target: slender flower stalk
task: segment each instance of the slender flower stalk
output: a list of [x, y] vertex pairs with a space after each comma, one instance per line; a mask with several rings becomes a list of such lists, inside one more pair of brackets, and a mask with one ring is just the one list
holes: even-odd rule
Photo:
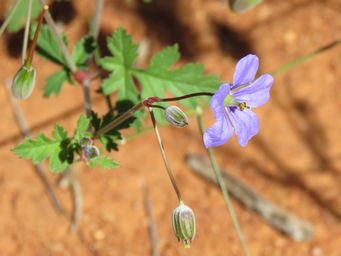
[[135, 112], [142, 109], [145, 105], [144, 106], [143, 102], [140, 102], [127, 111], [121, 115], [120, 115], [110, 123], [102, 128], [103, 129], [98, 130], [94, 135], [95, 138], [106, 133], [115, 128], [125, 121], [133, 116]]
[[97, 38], [99, 33], [100, 24], [100, 20], [102, 15], [103, 10], [104, 2], [103, 0], [96, 0], [95, 10], [91, 26], [91, 30], [90, 33], [93, 38]]
[[[71, 71], [73, 73], [77, 71], [76, 65], [75, 64], [72, 59], [62, 38], [61, 34], [58, 29], [49, 11], [47, 11], [45, 15], [45, 19], [47, 23], [47, 24], [51, 30], [51, 31], [55, 37], [56, 41], [59, 46], [66, 61], [68, 65], [68, 67]], [[44, 0], [39, 0], [41, 5], [44, 6], [46, 5], [46, 1]]]
[[152, 105], [156, 102], [164, 102], [177, 101], [193, 97], [204, 96], [211, 96], [214, 94], [207, 92], [201, 92], [199, 93], [195, 93], [173, 98], [167, 98], [151, 97], [147, 98], [141, 102], [138, 103], [130, 109], [124, 113], [119, 116], [106, 126], [99, 130], [95, 133], [94, 137], [97, 137], [104, 134], [109, 131], [115, 128], [125, 121], [133, 116], [135, 112], [139, 111], [140, 110], [144, 107], [149, 107], [154, 108], [152, 107], [160, 108], [164, 109], [164, 107], [157, 105]]
[[341, 38], [338, 39], [314, 51], [307, 54], [301, 56], [275, 69], [274, 71], [270, 72], [271, 75], [276, 76], [286, 72], [291, 69], [307, 61], [328, 50], [332, 49], [332, 48], [341, 44]]
[[31, 66], [32, 64], [33, 59], [35, 50], [37, 43], [40, 30], [43, 22], [44, 16], [49, 7], [47, 6], [49, 5], [44, 5], [44, 6], [41, 13], [38, 23], [38, 25], [36, 29], [28, 55], [25, 61], [25, 66]]
[[1, 26], [0, 31], [0, 38], [7, 27], [11, 20], [17, 8], [22, 1], [23, 0], [17, 0], [15, 4], [12, 8], [12, 9], [7, 17]]
[[29, 0], [27, 15], [25, 27], [24, 38], [23, 42], [22, 55], [22, 64], [24, 64], [26, 58], [26, 54], [28, 43], [29, 35], [30, 25], [32, 10], [32, 6], [33, 0]]
[[[221, 170], [217, 162], [213, 148], [209, 147], [208, 146], [207, 150], [211, 165], [221, 190], [232, 220], [239, 239], [241, 243], [244, 253], [245, 256], [249, 256], [250, 255], [248, 249], [246, 240], [238, 221], [237, 217], [234, 210], [232, 203], [230, 199], [230, 196], [225, 184], [222, 174]], [[205, 130], [204, 125], [202, 119], [202, 109], [199, 107], [197, 107], [196, 112], [198, 125], [201, 135], [203, 136]]]
[[204, 96], [212, 96], [215, 94], [208, 92], [198, 92], [200, 93], [196, 93], [188, 94], [183, 96], [172, 98], [160, 98], [159, 101], [162, 102], [178, 101], [181, 100], [193, 97]]
[[179, 189], [176, 183], [176, 181], [172, 172], [166, 155], [163, 144], [161, 138], [156, 122], [154, 114], [152, 108], [149, 107], [148, 109], [149, 111], [153, 126], [156, 137], [159, 144], [160, 149], [163, 160], [169, 177], [176, 193], [179, 201], [180, 202], [182, 201], [182, 197]]

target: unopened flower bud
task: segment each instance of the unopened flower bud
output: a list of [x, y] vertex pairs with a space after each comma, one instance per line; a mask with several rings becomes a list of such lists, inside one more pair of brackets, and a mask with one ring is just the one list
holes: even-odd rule
[[188, 119], [186, 115], [179, 107], [175, 106], [170, 106], [165, 109], [165, 117], [169, 123], [176, 127], [181, 128], [187, 125], [188, 125]]
[[35, 86], [36, 74], [36, 72], [32, 65], [28, 64], [24, 64], [18, 71], [15, 76], [12, 85], [11, 90], [14, 97], [20, 99], [25, 99], [29, 97], [32, 93]]
[[80, 146], [83, 148], [89, 146], [91, 146], [93, 143], [92, 139], [89, 137], [84, 137], [80, 139]]
[[184, 244], [185, 248], [190, 248], [190, 245], [194, 238], [196, 233], [196, 228], [195, 217], [194, 213], [191, 208], [187, 206], [182, 202], [181, 201], [178, 207], [174, 209], [172, 216], [172, 224], [173, 230], [178, 240]]
[[100, 153], [97, 147], [93, 145], [89, 145], [91, 146], [86, 146], [82, 148], [83, 155], [86, 160], [93, 160], [97, 158], [100, 154]]

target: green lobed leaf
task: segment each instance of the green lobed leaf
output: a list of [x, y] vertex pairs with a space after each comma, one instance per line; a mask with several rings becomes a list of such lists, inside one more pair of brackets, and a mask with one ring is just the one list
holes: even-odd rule
[[138, 46], [132, 42], [131, 36], [122, 28], [120, 28], [107, 40], [107, 44], [110, 51], [113, 55], [113, 57], [106, 57], [100, 60], [100, 65], [106, 70], [112, 71], [110, 77], [104, 81], [101, 87], [102, 90], [105, 95], [108, 95], [114, 92], [118, 91], [119, 95], [119, 99], [127, 99], [136, 102], [138, 98], [138, 93], [135, 86], [131, 72], [134, 63], [136, 59], [137, 55]]
[[55, 73], [48, 77], [46, 84], [44, 88], [44, 97], [48, 97], [52, 95], [52, 94], [57, 95], [59, 94], [65, 82], [69, 80], [69, 72], [68, 74], [67, 70], [64, 69]]
[[17, 146], [13, 149], [13, 152], [23, 159], [27, 159], [32, 160], [34, 164], [40, 164], [43, 160], [47, 159], [51, 160], [49, 166], [51, 171], [57, 173], [64, 171], [71, 163], [70, 160], [70, 147], [69, 149], [70, 141], [66, 131], [62, 127], [57, 124], [54, 128], [53, 133], [53, 138], [51, 139], [47, 137], [43, 134], [39, 134], [35, 139], [27, 139], [21, 144]]
[[101, 167], [101, 168], [105, 170], [106, 169], [113, 169], [119, 167], [119, 164], [117, 162], [110, 158], [106, 156], [100, 156], [95, 159], [88, 162], [89, 166], [93, 168]]
[[[25, 26], [27, 16], [29, 1], [27, 0], [23, 0], [18, 4], [17, 8], [14, 13], [10, 22], [9, 23], [7, 28], [9, 32], [16, 32], [18, 31]], [[41, 8], [39, 3], [38, 0], [33, 0], [32, 4], [32, 8], [31, 19], [32, 20], [39, 16]], [[9, 9], [9, 11], [6, 15], [6, 17], [9, 15], [10, 11]]]
[[[215, 92], [221, 84], [217, 76], [204, 74], [204, 66], [199, 64], [190, 64], [184, 65], [178, 68], [173, 67], [180, 58], [180, 54], [177, 45], [166, 48], [154, 55], [148, 68], [146, 69], [138, 69], [134, 68], [138, 47], [133, 43], [130, 35], [122, 29], [117, 30], [119, 31], [114, 32], [112, 37], [108, 39], [108, 46], [113, 56], [102, 58], [99, 62], [103, 69], [111, 71], [111, 75], [103, 83], [101, 88], [104, 94], [108, 95], [114, 92], [118, 92], [120, 99], [124, 98], [136, 102], [140, 97], [144, 98], [153, 96], [164, 97], [167, 90], [175, 97], [197, 92]], [[191, 107], [197, 106], [198, 98], [192, 98], [180, 102]], [[136, 78], [142, 89], [140, 94], [136, 89], [134, 78]], [[163, 111], [155, 110], [156, 115], [159, 121]], [[210, 99], [207, 97], [201, 97], [201, 99]]]
[[[171, 92], [173, 96], [177, 97], [196, 92], [215, 92], [220, 85], [220, 81], [216, 76], [203, 74], [204, 66], [200, 64], [187, 64], [173, 70], [172, 67], [179, 58], [178, 46], [174, 45], [166, 48], [154, 55], [147, 70], [135, 70], [134, 74], [138, 79], [142, 86], [142, 98], [153, 96], [164, 97], [164, 92], [167, 91]], [[198, 98], [190, 98], [180, 102], [188, 106], [195, 106], [197, 102]]]

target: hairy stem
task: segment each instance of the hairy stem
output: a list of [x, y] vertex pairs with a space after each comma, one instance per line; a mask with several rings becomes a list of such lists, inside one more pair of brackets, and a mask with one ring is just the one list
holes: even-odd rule
[[277, 68], [271, 72], [269, 73], [272, 74], [274, 76], [276, 76], [286, 72], [291, 69], [311, 59], [319, 54], [331, 49], [341, 43], [341, 39], [338, 39], [314, 51], [307, 54], [303, 55], [296, 59], [292, 61]]
[[142, 109], [145, 105], [144, 106], [143, 102], [140, 102], [124, 113], [119, 116], [106, 126], [105, 126], [99, 130], [95, 133], [94, 137], [97, 137], [106, 133], [115, 128], [122, 123], [133, 116], [135, 112]]
[[98, 37], [100, 25], [100, 21], [102, 14], [104, 4], [103, 0], [96, 0], [95, 11], [93, 17], [92, 26], [91, 24], [91, 29], [90, 33], [92, 37], [96, 39]]
[[[58, 29], [49, 11], [48, 10], [45, 14], [45, 17], [46, 21], [58, 44], [67, 63], [68, 67], [71, 71], [72, 73], [76, 72], [77, 69], [75, 64], [72, 59], [62, 38], [61, 34]], [[46, 2], [45, 0], [39, 0], [41, 5], [44, 6], [45, 6]]]
[[162, 98], [161, 97], [160, 102], [164, 102], [177, 101], [193, 97], [204, 96], [213, 96], [214, 94], [215, 93], [205, 92], [198, 92], [200, 93], [196, 93], [188, 94], [183, 96], [171, 98]]
[[84, 98], [84, 107], [86, 114], [87, 117], [89, 117], [91, 116], [91, 112], [92, 106], [90, 92], [90, 80], [88, 79], [86, 79], [82, 81], [82, 85]]
[[35, 49], [36, 47], [39, 34], [42, 24], [44, 17], [45, 14], [48, 9], [48, 5], [44, 5], [40, 15], [39, 22], [38, 20], [38, 25], [35, 32], [30, 49], [30, 51], [26, 60], [25, 61], [25, 65], [31, 65], [33, 60]]
[[17, 0], [15, 4], [12, 8], [12, 9], [7, 17], [1, 26], [0, 31], [0, 38], [7, 27], [11, 20], [17, 8], [22, 1], [23, 0]]
[[161, 138], [156, 122], [154, 114], [152, 108], [149, 107], [148, 109], [149, 111], [153, 126], [156, 137], [158, 142], [163, 160], [169, 177], [173, 186], [174, 189], [177, 195], [179, 202], [182, 201], [182, 197], [179, 189], [177, 185], [176, 181], [172, 172], [166, 155], [163, 144]]
[[[225, 184], [222, 174], [221, 170], [217, 162], [213, 148], [208, 148], [207, 150], [211, 165], [215, 175], [217, 182], [219, 185], [222, 192], [228, 209], [236, 231], [239, 239], [241, 243], [244, 253], [245, 256], [249, 256], [250, 255], [248, 249], [246, 240], [238, 221], [237, 217], [234, 210], [232, 203], [230, 199], [230, 196]], [[202, 136], [203, 136], [205, 128], [202, 119], [202, 111], [198, 106], [197, 109], [197, 120], [199, 129]]]
[[33, 0], [29, 0], [29, 2], [27, 14], [25, 28], [23, 44], [22, 53], [22, 64], [24, 64], [26, 57], [26, 55], [28, 44], [29, 35], [30, 25], [32, 10], [32, 6]]

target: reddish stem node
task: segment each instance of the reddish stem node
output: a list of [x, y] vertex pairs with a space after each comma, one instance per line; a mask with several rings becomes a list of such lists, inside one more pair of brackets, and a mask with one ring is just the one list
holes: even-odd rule
[[90, 79], [91, 75], [90, 73], [85, 71], [79, 70], [77, 70], [77, 71], [73, 73], [74, 78], [78, 83], [82, 84], [84, 80]]
[[143, 105], [147, 107], [151, 107], [155, 102], [159, 102], [162, 100], [158, 97], [150, 97], [146, 98], [143, 102]]

